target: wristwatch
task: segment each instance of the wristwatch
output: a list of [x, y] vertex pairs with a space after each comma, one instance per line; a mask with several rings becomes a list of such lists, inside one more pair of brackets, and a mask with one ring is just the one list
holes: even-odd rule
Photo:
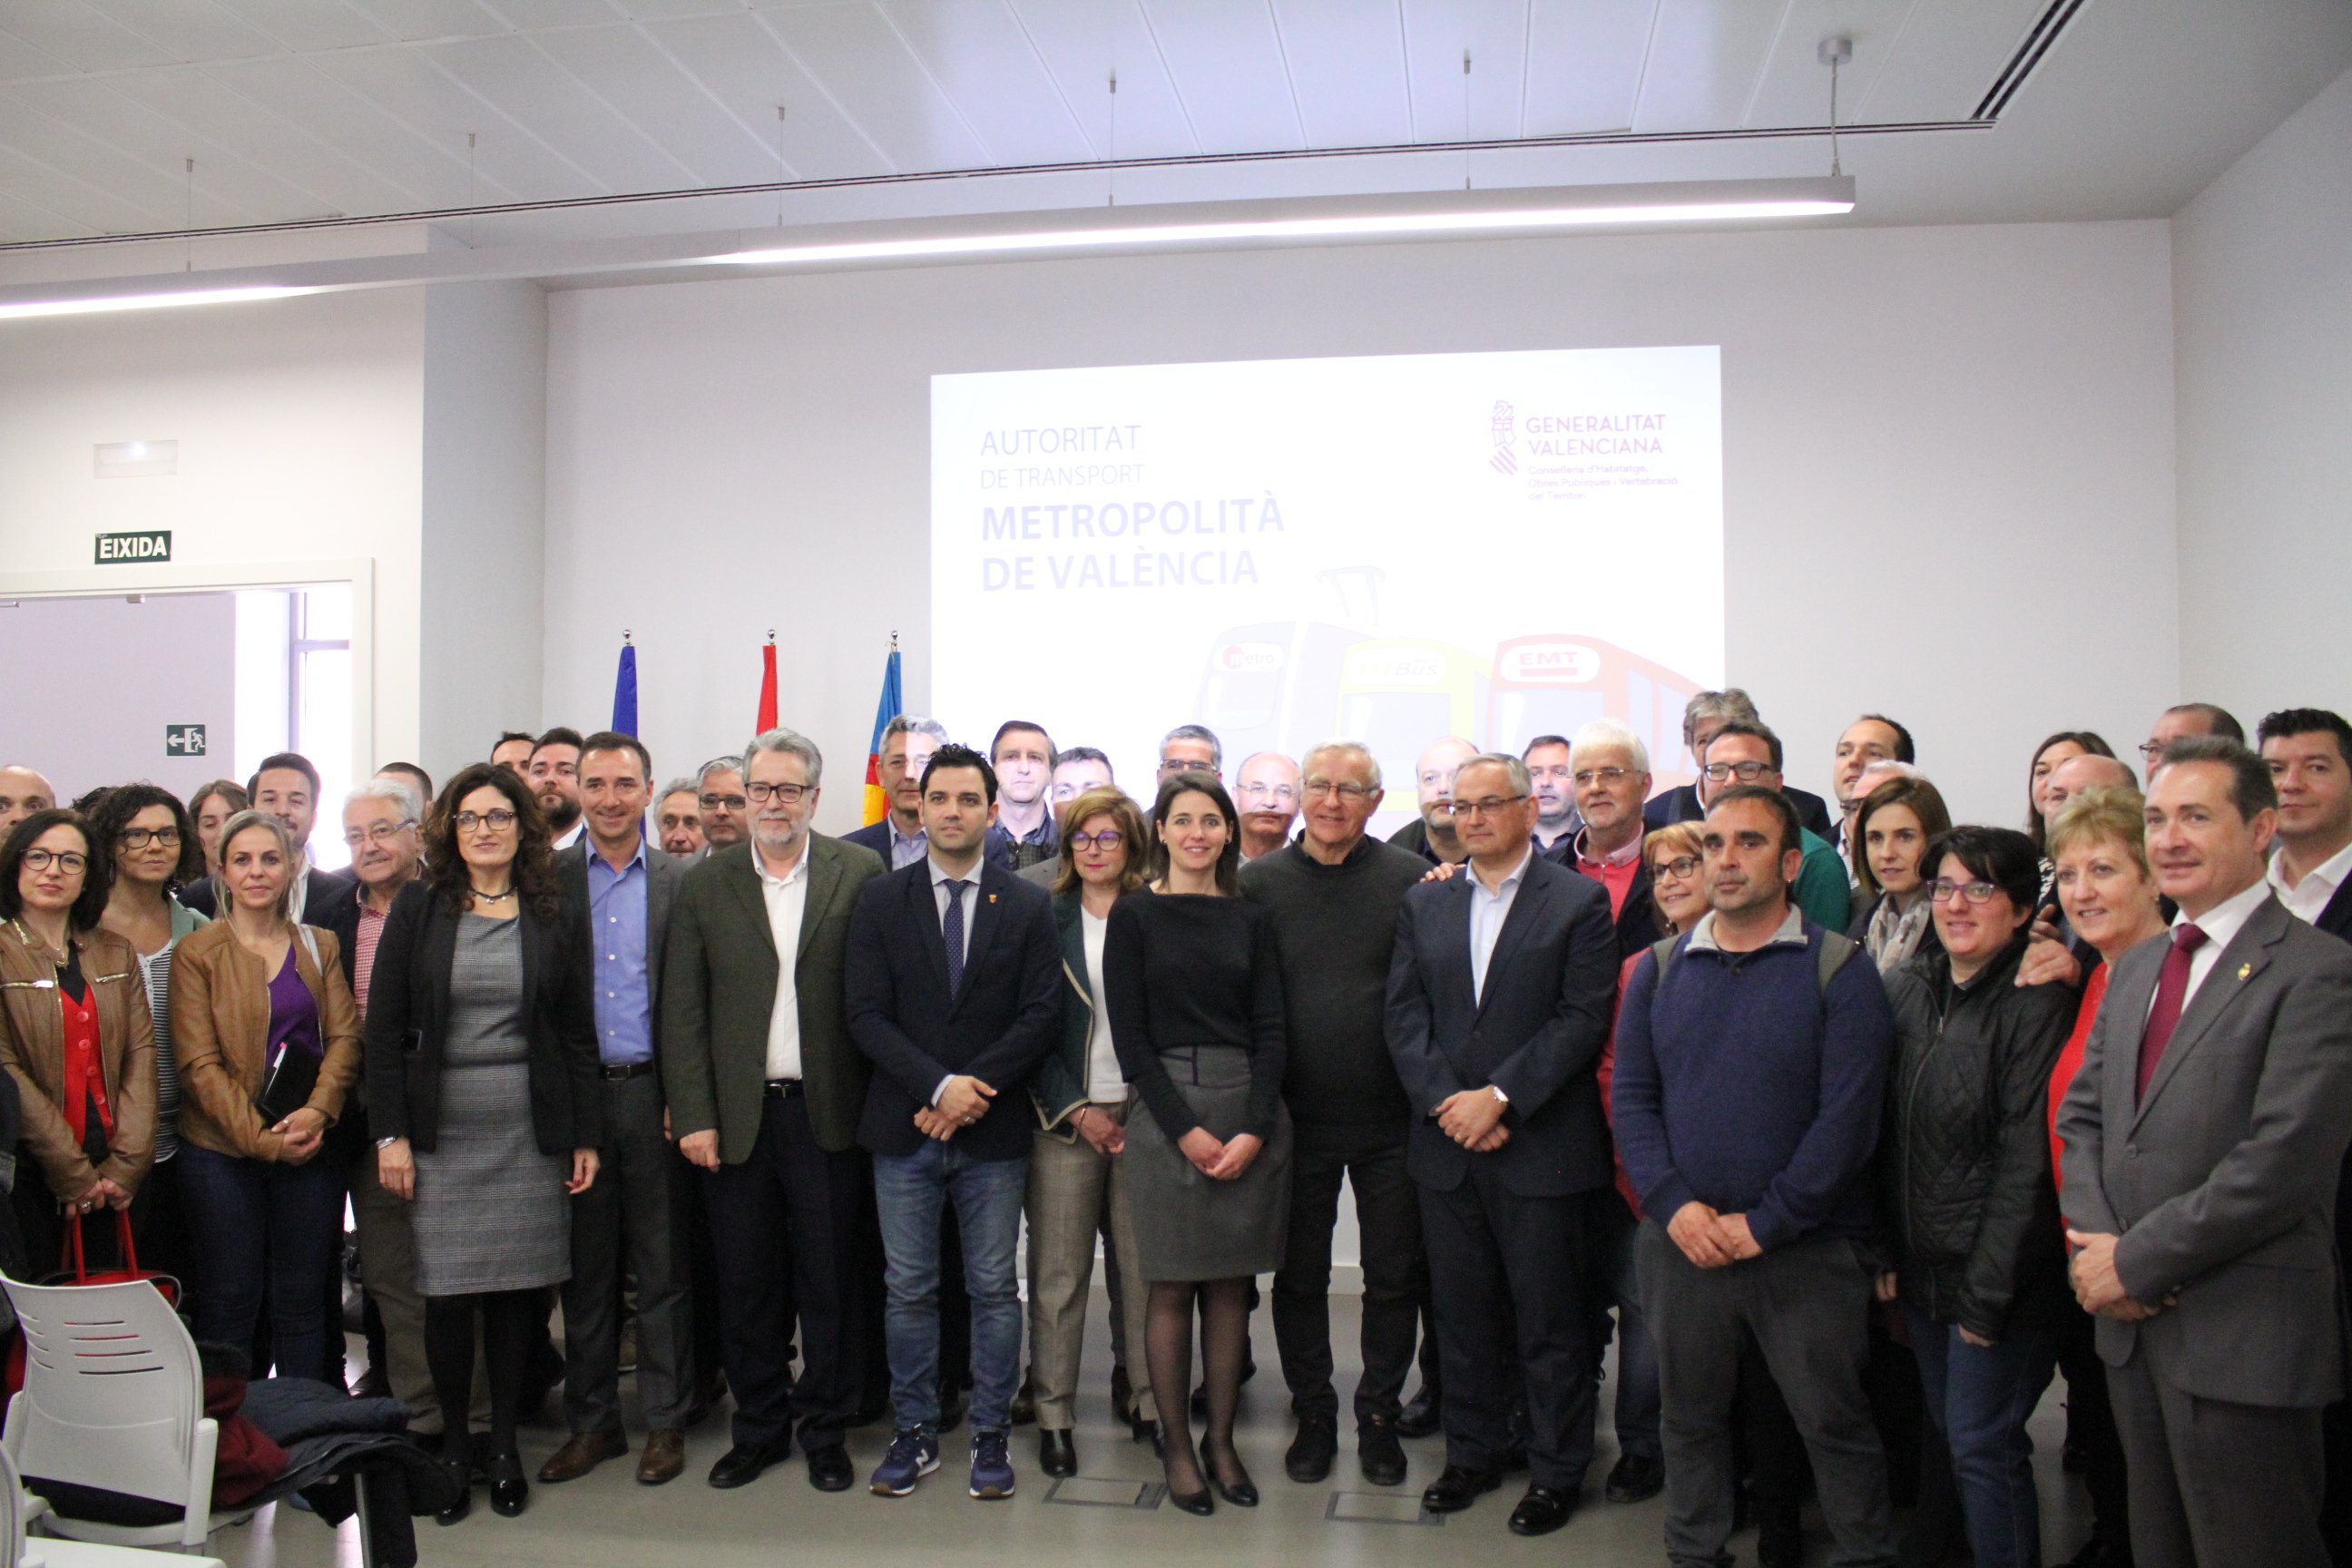
[[402, 1140], [399, 1135], [395, 1135], [377, 1139], [374, 1143], [374, 1147], [380, 1151]]
[[1499, 1087], [1490, 1084], [1486, 1087], [1489, 1093], [1497, 1105], [1507, 1108], [1510, 1102], [1508, 1097]]

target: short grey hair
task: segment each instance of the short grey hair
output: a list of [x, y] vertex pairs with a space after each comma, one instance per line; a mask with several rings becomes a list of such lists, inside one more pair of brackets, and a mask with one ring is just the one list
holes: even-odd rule
[[731, 772], [741, 777], [744, 773], [744, 759], [739, 755], [727, 754], [710, 759], [698, 768], [693, 785], [698, 792], [714, 774]]
[[1222, 742], [1213, 731], [1202, 724], [1185, 723], [1177, 726], [1163, 736], [1159, 751], [1160, 757], [1164, 759], [1167, 747], [1171, 742], [1180, 740], [1204, 741], [1212, 748], [1212, 768], [1222, 769]]
[[1507, 753], [1493, 752], [1481, 752], [1465, 759], [1457, 770], [1457, 780], [1459, 772], [1479, 765], [1496, 765], [1505, 769], [1512, 792], [1521, 795], [1532, 795], [1532, 777], [1523, 759]]
[[885, 748], [891, 737], [909, 733], [917, 733], [928, 736], [944, 745], [950, 740], [946, 727], [939, 721], [928, 717], [900, 713], [887, 721], [882, 732], [881, 744]]
[[1691, 698], [1685, 707], [1682, 733], [1686, 746], [1693, 742], [1699, 722], [1716, 719], [1760, 724], [1760, 716], [1753, 700], [1743, 689], [1699, 691]]
[[1578, 730], [1569, 748], [1571, 769], [1578, 754], [1588, 750], [1622, 750], [1631, 756], [1634, 772], [1646, 773], [1652, 768], [1645, 742], [1630, 726], [1616, 719], [1604, 717], [1591, 721]]
[[656, 805], [672, 795], [682, 793], [698, 795], [700, 781], [698, 777], [681, 776], [669, 781], [654, 798]]
[[346, 807], [364, 802], [381, 800], [392, 803], [401, 810], [404, 825], [416, 825], [421, 823], [425, 806], [411, 785], [390, 778], [375, 777], [355, 787], [347, 794], [343, 803]]
[[1303, 775], [1313, 772], [1318, 758], [1327, 755], [1342, 755], [1363, 763], [1370, 787], [1375, 790], [1383, 789], [1382, 771], [1377, 758], [1363, 742], [1349, 739], [1326, 740], [1309, 747], [1301, 759]]
[[814, 742], [803, 735], [787, 728], [780, 727], [764, 732], [754, 739], [747, 748], [744, 759], [746, 780], [751, 758], [760, 752], [781, 753], [797, 757], [804, 763], [808, 784], [814, 787], [821, 783], [823, 762], [821, 752]]

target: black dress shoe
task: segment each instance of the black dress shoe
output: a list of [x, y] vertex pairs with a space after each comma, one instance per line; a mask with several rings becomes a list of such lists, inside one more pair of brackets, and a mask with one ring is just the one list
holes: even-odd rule
[[1070, 1431], [1041, 1428], [1039, 1435], [1040, 1467], [1048, 1477], [1064, 1478], [1075, 1476], [1077, 1468], [1073, 1436]]
[[835, 1443], [816, 1447], [806, 1453], [806, 1463], [810, 1484], [816, 1489], [826, 1492], [836, 1492], [849, 1489], [855, 1479], [852, 1464], [845, 1446]]
[[1496, 1489], [1500, 1484], [1500, 1473], [1449, 1464], [1423, 1494], [1423, 1508], [1433, 1512], [1451, 1512], [1463, 1510], [1471, 1506], [1478, 1496]]
[[1552, 1532], [1565, 1524], [1575, 1510], [1575, 1499], [1567, 1492], [1537, 1485], [1529, 1487], [1509, 1517], [1508, 1527], [1513, 1533], [1523, 1536], [1538, 1536]]
[[1297, 1432], [1285, 1457], [1286, 1472], [1291, 1481], [1304, 1485], [1319, 1484], [1329, 1478], [1337, 1450], [1336, 1419], [1319, 1413], [1301, 1415]]
[[1407, 1460], [1397, 1436], [1394, 1421], [1381, 1415], [1366, 1419], [1359, 1428], [1359, 1466], [1365, 1479], [1375, 1486], [1391, 1487], [1401, 1485], [1407, 1476]]
[[1037, 1416], [1032, 1373], [1024, 1376], [1010, 1403], [1008, 1414], [1011, 1426], [1033, 1425]]
[[1439, 1428], [1441, 1417], [1440, 1402], [1424, 1384], [1403, 1407], [1395, 1424], [1398, 1436], [1406, 1438], [1418, 1438], [1431, 1435]]
[[1664, 1479], [1662, 1461], [1628, 1454], [1622, 1456], [1608, 1475], [1603, 1495], [1610, 1503], [1631, 1504], [1646, 1500], [1663, 1490]]
[[437, 1461], [454, 1500], [436, 1511], [436, 1523], [445, 1526], [453, 1525], [468, 1516], [471, 1504], [471, 1464], [469, 1459], [445, 1459]]
[[1176, 1492], [1171, 1488], [1168, 1492], [1168, 1500], [1177, 1509], [1189, 1514], [1204, 1517], [1214, 1512], [1214, 1499], [1208, 1488], [1204, 1486], [1200, 1491], [1188, 1494]]
[[499, 1516], [512, 1518], [523, 1511], [528, 1499], [528, 1487], [519, 1453], [509, 1452], [492, 1456], [488, 1466], [492, 1510]]
[[953, 1432], [963, 1424], [967, 1411], [967, 1404], [962, 1392], [950, 1390], [943, 1386], [939, 1402], [939, 1413], [935, 1426], [936, 1433], [942, 1436]]
[[745, 1485], [755, 1479], [770, 1466], [788, 1457], [790, 1452], [789, 1438], [771, 1443], [739, 1443], [730, 1448], [714, 1465], [709, 1475], [709, 1485], [717, 1489], [730, 1489]]
[[[1200, 1448], [1200, 1458], [1202, 1469], [1216, 1491], [1226, 1502], [1235, 1506], [1255, 1508], [1260, 1500], [1260, 1494], [1246, 1471], [1243, 1468], [1239, 1481], [1229, 1484], [1218, 1474], [1211, 1459], [1208, 1442], [1204, 1436]], [[1237, 1468], [1240, 1462], [1236, 1454]]]

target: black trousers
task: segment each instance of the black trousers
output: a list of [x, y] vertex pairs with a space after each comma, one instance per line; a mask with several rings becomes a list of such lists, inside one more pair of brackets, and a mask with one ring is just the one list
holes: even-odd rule
[[1592, 1458], [1597, 1392], [1590, 1373], [1586, 1194], [1528, 1197], [1510, 1192], [1489, 1162], [1475, 1159], [1463, 1184], [1450, 1191], [1419, 1188], [1424, 1241], [1433, 1281], [1444, 1384], [1443, 1407], [1448, 1464], [1489, 1471], [1500, 1470], [1507, 1445], [1511, 1397], [1523, 1379], [1528, 1410], [1529, 1466], [1533, 1483], [1575, 1494]]
[[[838, 1444], [859, 1401], [861, 1371], [869, 1353], [866, 1320], [856, 1294], [859, 1263], [860, 1211], [873, 1209], [870, 1168], [861, 1152], [829, 1152], [818, 1147], [803, 1098], [766, 1098], [761, 1127], [748, 1160], [702, 1173], [720, 1288], [721, 1359], [734, 1399], [733, 1441], [771, 1446], [786, 1440], [797, 1424], [804, 1450]], [[795, 1381], [789, 1360], [795, 1316], [802, 1334], [803, 1373]]]
[[1333, 1236], [1342, 1180], [1353, 1188], [1362, 1249], [1361, 1374], [1352, 1401], [1356, 1422], [1399, 1415], [1404, 1382], [1412, 1364], [1421, 1297], [1427, 1275], [1416, 1190], [1405, 1168], [1407, 1127], [1326, 1127], [1300, 1121], [1295, 1126], [1289, 1232], [1286, 1257], [1273, 1281], [1273, 1321], [1284, 1374], [1297, 1415], [1338, 1419], [1328, 1303]]
[[2109, 1390], [2127, 1466], [2132, 1550], [2138, 1568], [2318, 1568], [2328, 1562], [2319, 1526], [2325, 1475], [2321, 1410], [2236, 1405], [2198, 1398], [2168, 1383], [2142, 1343], [2126, 1367], [2108, 1367]]

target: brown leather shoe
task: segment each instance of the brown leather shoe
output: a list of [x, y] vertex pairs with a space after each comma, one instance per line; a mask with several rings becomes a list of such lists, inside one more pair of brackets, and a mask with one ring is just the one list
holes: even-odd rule
[[554, 1484], [580, 1479], [606, 1459], [624, 1456], [629, 1451], [625, 1432], [617, 1428], [573, 1435], [543, 1466], [537, 1476], [541, 1484]]
[[684, 1460], [682, 1430], [674, 1428], [654, 1429], [649, 1433], [636, 1471], [636, 1479], [641, 1484], [656, 1485], [670, 1481], [681, 1473]]

